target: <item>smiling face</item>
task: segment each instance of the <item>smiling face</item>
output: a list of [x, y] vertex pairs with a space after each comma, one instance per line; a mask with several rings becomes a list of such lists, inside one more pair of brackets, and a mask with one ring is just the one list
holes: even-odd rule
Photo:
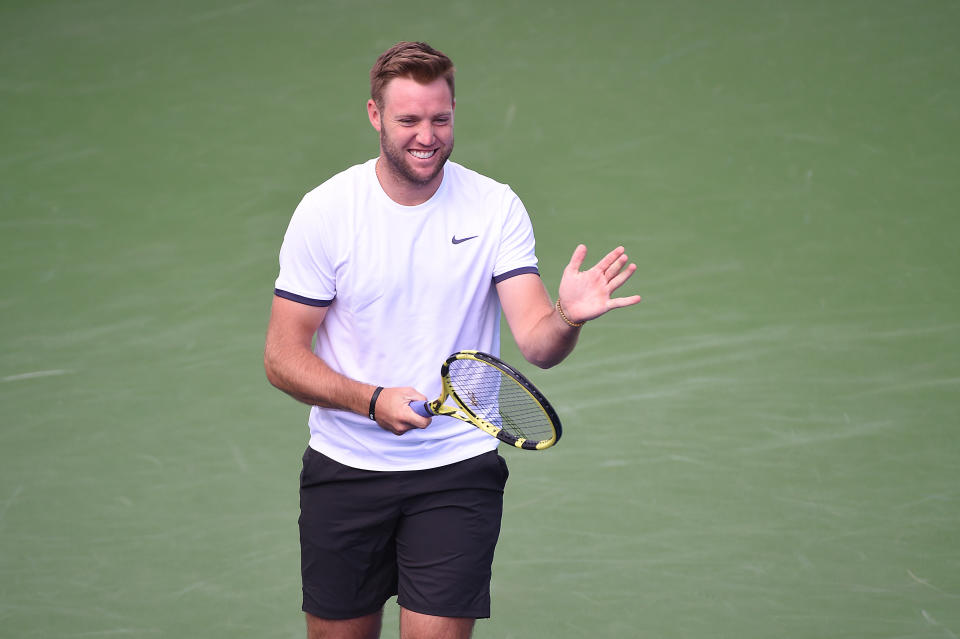
[[453, 149], [454, 139], [453, 131], [455, 103], [448, 83], [441, 77], [424, 85], [408, 77], [397, 77], [388, 82], [383, 94], [382, 109], [372, 98], [367, 104], [371, 124], [380, 133], [380, 157], [378, 163], [378, 175], [382, 186], [390, 197], [401, 204], [419, 204], [430, 198], [442, 182], [443, 168]]

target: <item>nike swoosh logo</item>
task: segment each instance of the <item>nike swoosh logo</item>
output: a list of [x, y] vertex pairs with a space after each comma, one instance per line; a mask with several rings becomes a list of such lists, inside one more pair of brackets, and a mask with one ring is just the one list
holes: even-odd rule
[[479, 236], [476, 235], [462, 238], [458, 238], [454, 235], [451, 240], [454, 245], [462, 243], [475, 238]]

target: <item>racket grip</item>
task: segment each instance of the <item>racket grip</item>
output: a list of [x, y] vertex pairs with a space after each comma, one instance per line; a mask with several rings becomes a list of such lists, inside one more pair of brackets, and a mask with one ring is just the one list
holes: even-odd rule
[[409, 405], [412, 410], [419, 415], [423, 417], [431, 417], [433, 414], [428, 408], [427, 402], [417, 401], [412, 401]]

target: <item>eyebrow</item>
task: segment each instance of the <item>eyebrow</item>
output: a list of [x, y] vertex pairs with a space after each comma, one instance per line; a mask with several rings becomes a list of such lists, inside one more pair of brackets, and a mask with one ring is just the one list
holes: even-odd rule
[[[393, 116], [394, 119], [420, 119], [424, 117], [417, 114], [409, 113], [398, 113]], [[452, 109], [433, 114], [434, 115], [428, 116], [432, 118], [443, 117], [449, 117], [453, 115], [453, 111]]]

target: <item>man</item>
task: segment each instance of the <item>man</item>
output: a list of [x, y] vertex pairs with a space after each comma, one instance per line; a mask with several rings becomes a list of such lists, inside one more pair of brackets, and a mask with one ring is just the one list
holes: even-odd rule
[[470, 637], [475, 619], [488, 617], [491, 562], [500, 526], [506, 465], [496, 452], [497, 440], [462, 422], [445, 417], [421, 418], [408, 404], [440, 395], [439, 366], [448, 354], [464, 348], [499, 353], [499, 320], [501, 308], [524, 358], [541, 367], [554, 366], [573, 350], [582, 324], [612, 309], [640, 302], [639, 296], [610, 297], [636, 270], [619, 247], [587, 271], [579, 271], [587, 248], [578, 246], [564, 272], [554, 306], [538, 274], [531, 224], [523, 205], [510, 189], [448, 160], [454, 145], [454, 68], [448, 57], [424, 43], [401, 42], [382, 54], [371, 71], [371, 99], [367, 102], [368, 119], [380, 137], [380, 156], [334, 176], [302, 199], [285, 234], [265, 350], [265, 366], [269, 382], [311, 407], [310, 438], [301, 475], [301, 555], [304, 602], [309, 638], [378, 638], [385, 600], [398, 594], [402, 638]]

